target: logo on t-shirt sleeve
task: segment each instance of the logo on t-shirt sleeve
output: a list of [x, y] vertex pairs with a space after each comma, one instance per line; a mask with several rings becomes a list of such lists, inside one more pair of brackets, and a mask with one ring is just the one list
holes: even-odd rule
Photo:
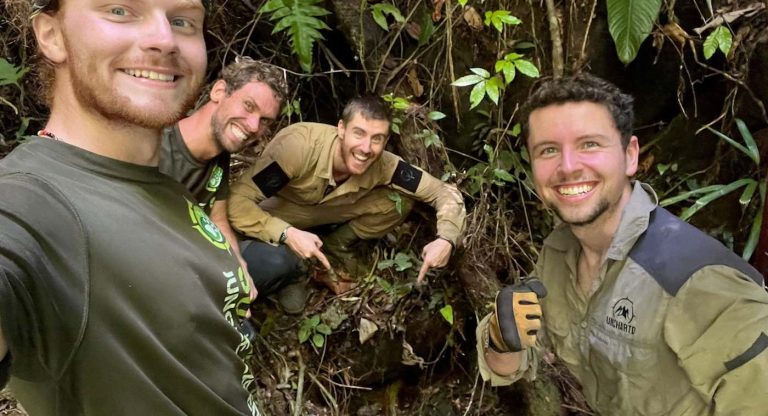
[[228, 251], [230, 246], [223, 234], [213, 221], [208, 217], [202, 208], [185, 199], [187, 203], [189, 215], [195, 229], [213, 245], [220, 249]]

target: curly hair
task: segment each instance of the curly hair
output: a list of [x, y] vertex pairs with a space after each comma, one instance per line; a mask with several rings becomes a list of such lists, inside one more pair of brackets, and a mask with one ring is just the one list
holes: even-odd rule
[[634, 118], [633, 97], [624, 93], [612, 83], [593, 75], [586, 73], [582, 73], [572, 76], [549, 80], [540, 85], [527, 99], [522, 108], [522, 114], [524, 137], [528, 137], [530, 130], [528, 126], [530, 115], [534, 110], [552, 105], [562, 104], [570, 102], [590, 102], [605, 106], [611, 116], [615, 126], [621, 135], [622, 146], [625, 150], [632, 135]]
[[367, 120], [385, 120], [391, 122], [392, 115], [392, 111], [388, 103], [380, 97], [375, 95], [366, 95], [352, 98], [346, 105], [342, 113], [342, 120], [346, 125], [354, 116], [359, 113]]
[[228, 96], [250, 82], [261, 82], [269, 86], [272, 91], [274, 96], [282, 106], [287, 100], [288, 96], [288, 86], [285, 73], [280, 67], [270, 64], [254, 60], [249, 57], [238, 57], [235, 61], [224, 67], [221, 71], [219, 78], [226, 82], [226, 92]]

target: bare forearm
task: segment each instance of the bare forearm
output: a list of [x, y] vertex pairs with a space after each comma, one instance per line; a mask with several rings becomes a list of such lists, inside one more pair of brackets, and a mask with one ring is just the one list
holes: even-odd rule
[[216, 201], [211, 212], [211, 219], [217, 226], [232, 248], [234, 255], [240, 260], [242, 260], [240, 253], [238, 239], [227, 218], [227, 210], [226, 201]]

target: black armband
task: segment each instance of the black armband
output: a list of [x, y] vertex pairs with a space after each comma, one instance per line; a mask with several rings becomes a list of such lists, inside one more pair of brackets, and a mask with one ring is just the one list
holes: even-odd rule
[[396, 185], [412, 193], [416, 192], [421, 181], [423, 172], [420, 170], [400, 159], [391, 180], [392, 184]]
[[257, 173], [252, 178], [252, 180], [256, 186], [260, 189], [264, 196], [268, 198], [273, 196], [291, 181], [285, 172], [276, 161], [275, 161]]

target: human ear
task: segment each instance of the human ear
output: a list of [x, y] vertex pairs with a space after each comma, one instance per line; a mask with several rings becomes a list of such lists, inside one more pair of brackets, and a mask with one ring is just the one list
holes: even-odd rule
[[66, 61], [67, 54], [60, 22], [55, 16], [45, 13], [41, 13], [34, 17], [32, 24], [39, 50], [46, 59], [54, 64], [60, 64]]
[[343, 139], [345, 132], [345, 125], [343, 120], [339, 120], [338, 124], [337, 125], [337, 134], [340, 139]]
[[210, 94], [209, 94], [211, 102], [218, 103], [227, 95], [226, 91], [227, 87], [227, 82], [221, 79], [216, 81], [211, 89]]
[[637, 171], [638, 167], [639, 151], [639, 144], [637, 136], [632, 136], [629, 142], [625, 151], [626, 165], [626, 169], [625, 174], [629, 177], [634, 176]]

